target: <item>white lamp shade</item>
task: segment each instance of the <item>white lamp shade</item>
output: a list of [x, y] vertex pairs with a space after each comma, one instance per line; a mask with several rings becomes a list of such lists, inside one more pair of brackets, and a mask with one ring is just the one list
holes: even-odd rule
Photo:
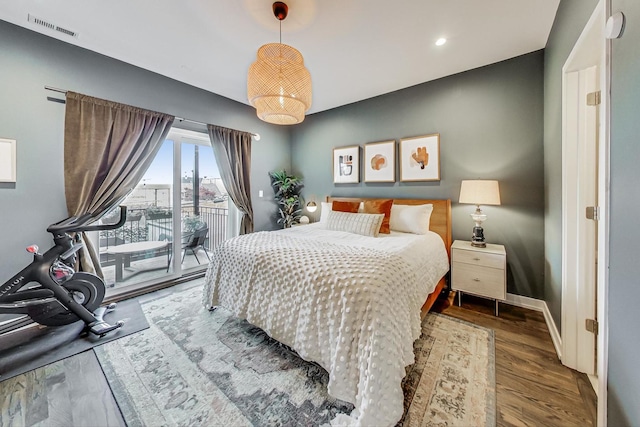
[[317, 205], [315, 202], [311, 201], [306, 206], [307, 210], [312, 213], [316, 211], [317, 209]]
[[478, 205], [501, 205], [500, 198], [498, 181], [494, 180], [463, 180], [461, 184], [459, 203], [473, 204]]

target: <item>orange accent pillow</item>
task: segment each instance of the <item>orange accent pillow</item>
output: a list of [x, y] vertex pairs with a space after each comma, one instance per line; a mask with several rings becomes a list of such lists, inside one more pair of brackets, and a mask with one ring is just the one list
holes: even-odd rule
[[390, 234], [390, 226], [389, 228], [390, 221], [391, 209], [393, 205], [393, 199], [378, 199], [374, 200], [368, 200], [364, 202], [364, 213], [375, 214], [384, 214], [383, 221], [379, 232], [383, 234]]
[[347, 212], [352, 213], [358, 213], [359, 207], [359, 202], [336, 201], [333, 201], [332, 208], [333, 211]]

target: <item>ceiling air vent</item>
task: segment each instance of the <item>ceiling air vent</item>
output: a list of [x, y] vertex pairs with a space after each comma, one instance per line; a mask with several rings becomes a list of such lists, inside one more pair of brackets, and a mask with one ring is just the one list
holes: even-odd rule
[[74, 31], [61, 27], [49, 22], [42, 19], [36, 17], [28, 13], [28, 22], [34, 23], [34, 24], [48, 28], [48, 29], [56, 31], [72, 37], [78, 38], [78, 33]]

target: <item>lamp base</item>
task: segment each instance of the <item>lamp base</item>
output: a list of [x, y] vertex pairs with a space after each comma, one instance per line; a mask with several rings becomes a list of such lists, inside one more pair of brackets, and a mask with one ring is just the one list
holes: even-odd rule
[[473, 233], [471, 241], [471, 245], [475, 247], [479, 247], [483, 248], [487, 246], [486, 245], [483, 232], [483, 228], [480, 226], [475, 226], [473, 229]]

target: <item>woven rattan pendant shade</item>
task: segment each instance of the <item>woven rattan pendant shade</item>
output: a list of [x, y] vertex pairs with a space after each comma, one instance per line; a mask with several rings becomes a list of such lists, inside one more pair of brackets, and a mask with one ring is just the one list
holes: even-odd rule
[[288, 7], [285, 3], [278, 1], [273, 3], [272, 8], [275, 16], [280, 22], [280, 43], [265, 44], [258, 49], [256, 61], [249, 68], [247, 83], [247, 90], [249, 103], [256, 108], [257, 116], [263, 121], [275, 124], [290, 125], [303, 122], [306, 111], [311, 107], [312, 97], [311, 77], [309, 71], [305, 68], [302, 54], [294, 48], [281, 43], [282, 39], [282, 21], [287, 17]]
[[251, 105], [255, 107], [259, 118], [266, 122], [283, 125], [290, 125], [302, 122], [312, 102], [312, 89], [310, 72], [305, 68], [303, 58], [300, 52], [291, 46], [279, 43], [270, 43], [258, 48], [257, 59], [249, 68], [247, 84], [248, 99]]

